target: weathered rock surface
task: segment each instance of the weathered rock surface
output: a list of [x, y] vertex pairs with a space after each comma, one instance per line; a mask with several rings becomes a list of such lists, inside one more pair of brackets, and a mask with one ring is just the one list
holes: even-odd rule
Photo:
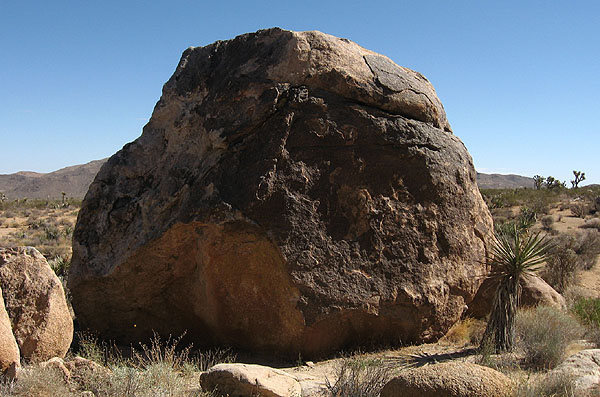
[[593, 392], [600, 393], [600, 349], [587, 349], [579, 352], [569, 357], [546, 375], [549, 379], [560, 375], [565, 375], [574, 379], [576, 392]]
[[[529, 275], [521, 280], [521, 285], [522, 289], [519, 303], [521, 307], [534, 307], [540, 305], [555, 307], [562, 310], [566, 310], [566, 303], [565, 298], [548, 284], [541, 278], [533, 275]], [[497, 281], [493, 279], [489, 278], [483, 281], [472, 302], [468, 304], [467, 316], [480, 319], [486, 317], [491, 311], [494, 297], [497, 286]]]
[[69, 369], [65, 365], [65, 363], [63, 359], [59, 357], [54, 357], [46, 361], [39, 363], [39, 368], [51, 368], [59, 372], [62, 376], [65, 381], [69, 381], [71, 375]]
[[19, 347], [22, 359], [32, 362], [42, 362], [54, 357], [64, 357], [71, 343], [73, 334], [73, 322], [66, 301], [62, 284], [50, 267], [44, 257], [34, 247], [20, 247], [16, 248], [0, 248], [0, 283], [7, 312], [11, 320], [13, 334]]
[[91, 360], [90, 360], [77, 356], [66, 361], [59, 357], [54, 357], [49, 360], [39, 363], [39, 367], [44, 368], [51, 368], [55, 369], [61, 373], [65, 381], [83, 382], [91, 376], [99, 376], [97, 375], [108, 376], [111, 374], [111, 370]]
[[493, 369], [475, 364], [463, 362], [446, 362], [403, 371], [388, 383], [381, 391], [381, 397], [505, 397], [511, 395], [512, 383], [507, 376]]
[[15, 362], [19, 366], [20, 360], [19, 349], [13, 334], [10, 319], [6, 311], [1, 288], [0, 289], [0, 374], [5, 373]]
[[233, 397], [249, 397], [253, 396], [270, 397], [297, 397], [302, 396], [302, 389], [300, 384], [297, 379], [283, 371], [260, 365], [234, 363], [236, 364], [219, 364], [214, 366], [200, 375], [200, 384], [203, 390], [208, 391], [216, 391], [218, 395]]
[[430, 341], [442, 336], [461, 315], [465, 304], [472, 299], [484, 273], [485, 242], [492, 230], [492, 221], [476, 186], [472, 161], [462, 142], [452, 134], [442, 106], [431, 84], [421, 75], [349, 41], [317, 32], [292, 32], [273, 28], [204, 47], [186, 50], [140, 138], [124, 147], [103, 166], [86, 195], [75, 230], [69, 281], [74, 307], [82, 326], [93, 329], [102, 336], [128, 342], [151, 336], [151, 329], [163, 334], [186, 333], [196, 344], [223, 343], [249, 349], [309, 356], [330, 352], [350, 344]]

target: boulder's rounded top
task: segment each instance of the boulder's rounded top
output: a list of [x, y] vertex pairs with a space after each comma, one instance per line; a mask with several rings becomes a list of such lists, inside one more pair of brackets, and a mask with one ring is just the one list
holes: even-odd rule
[[223, 73], [228, 75], [226, 79], [232, 84], [245, 80], [291, 84], [293, 86], [305, 86], [313, 90], [321, 90], [339, 95], [350, 101], [360, 103], [409, 118], [429, 123], [446, 131], [451, 131], [444, 109], [432, 85], [423, 75], [410, 69], [399, 66], [387, 57], [366, 49], [347, 39], [337, 37], [317, 31], [294, 32], [277, 28], [272, 28], [238, 36], [231, 40], [219, 41], [204, 47], [191, 47], [185, 50], [176, 72], [165, 86], [165, 93], [173, 92], [179, 94], [205, 91], [212, 80], [223, 80]]

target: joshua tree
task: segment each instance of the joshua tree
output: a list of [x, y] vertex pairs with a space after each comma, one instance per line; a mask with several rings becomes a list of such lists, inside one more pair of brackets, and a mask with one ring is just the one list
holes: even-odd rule
[[534, 185], [536, 190], [540, 190], [543, 186], [545, 181], [545, 178], [539, 175], [535, 175], [533, 178], [534, 182]]
[[573, 170], [573, 172], [575, 179], [573, 180], [571, 180], [572, 188], [577, 188], [579, 183], [584, 180], [585, 180], [585, 173], [580, 171], [577, 171]]
[[496, 352], [511, 351], [513, 347], [515, 336], [514, 325], [516, 312], [520, 297], [521, 288], [520, 283], [521, 279], [530, 275], [546, 260], [550, 247], [550, 241], [538, 234], [534, 235], [526, 235], [515, 227], [510, 234], [496, 234], [491, 250], [490, 263], [492, 267], [492, 271], [489, 277], [497, 280], [497, 287], [489, 320], [481, 344], [481, 348], [492, 343]]
[[561, 187], [565, 187], [565, 182], [560, 182], [560, 180], [553, 178], [555, 177], [549, 176], [548, 176], [545, 183], [548, 189], [552, 189]]

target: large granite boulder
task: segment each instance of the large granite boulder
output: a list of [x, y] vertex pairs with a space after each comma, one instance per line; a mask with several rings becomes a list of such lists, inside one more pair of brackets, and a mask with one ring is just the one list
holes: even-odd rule
[[153, 330], [163, 334], [184, 333], [197, 344], [221, 343], [254, 350], [309, 356], [330, 352], [349, 344], [435, 341], [459, 318], [485, 275], [485, 244], [492, 230], [492, 220], [477, 188], [472, 160], [462, 142], [452, 134], [443, 109], [431, 84], [424, 77], [350, 41], [317, 32], [298, 32], [270, 29], [185, 51], [140, 137], [112, 156], [99, 172], [84, 200], [74, 232], [72, 263], [68, 280], [80, 325], [125, 343], [149, 337]]
[[2, 297], [2, 291], [0, 287], [0, 374], [4, 374], [11, 366], [20, 366], [20, 358], [19, 349], [14, 336], [12, 332], [12, 328], [10, 320], [5, 308], [4, 301]]
[[16, 248], [0, 248], [0, 283], [7, 312], [11, 321], [13, 334], [18, 344], [21, 356], [25, 360], [31, 362], [38, 362], [45, 361], [53, 357], [64, 357], [70, 346], [73, 335], [73, 322], [67, 304], [62, 284], [41, 253], [32, 247], [18, 247]]

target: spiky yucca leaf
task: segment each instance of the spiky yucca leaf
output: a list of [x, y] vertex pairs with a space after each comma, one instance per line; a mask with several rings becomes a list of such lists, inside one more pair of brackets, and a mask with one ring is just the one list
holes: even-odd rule
[[491, 254], [489, 261], [492, 267], [492, 272], [489, 277], [501, 278], [506, 277], [520, 277], [527, 274], [531, 274], [538, 270], [541, 264], [546, 261], [551, 245], [551, 241], [539, 234], [526, 234], [521, 231], [515, 226], [510, 234], [497, 234], [491, 249]]

